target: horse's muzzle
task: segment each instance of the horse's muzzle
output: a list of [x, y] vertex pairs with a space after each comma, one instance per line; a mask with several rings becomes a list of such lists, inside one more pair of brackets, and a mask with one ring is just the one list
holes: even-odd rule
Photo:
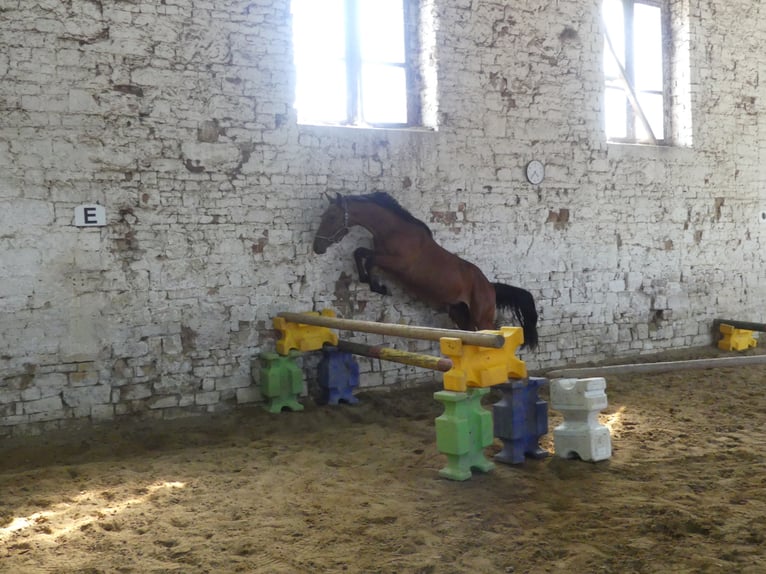
[[327, 249], [327, 245], [322, 241], [315, 240], [313, 244], [313, 250], [315, 254], [320, 254], [320, 255], [325, 253]]

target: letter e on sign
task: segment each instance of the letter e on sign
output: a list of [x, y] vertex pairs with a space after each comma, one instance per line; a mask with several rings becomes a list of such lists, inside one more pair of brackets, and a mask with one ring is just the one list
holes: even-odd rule
[[106, 226], [106, 218], [105, 209], [103, 206], [96, 204], [88, 204], [75, 207], [74, 214], [74, 225], [78, 227], [89, 227]]

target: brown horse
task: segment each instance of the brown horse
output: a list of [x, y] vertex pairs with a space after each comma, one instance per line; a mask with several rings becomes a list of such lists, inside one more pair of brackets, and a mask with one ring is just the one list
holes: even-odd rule
[[435, 242], [427, 225], [410, 214], [386, 193], [377, 192], [369, 195], [330, 197], [330, 205], [324, 213], [313, 244], [313, 251], [318, 254], [324, 254], [329, 245], [339, 242], [353, 226], [362, 226], [373, 235], [373, 249], [357, 248], [354, 254], [360, 282], [368, 283], [372, 291], [386, 295], [388, 290], [373, 273], [374, 267], [387, 272], [416, 296], [437, 305], [447, 305], [449, 315], [459, 328], [465, 330], [483, 330], [494, 329], [496, 308], [511, 309], [523, 329], [525, 345], [533, 349], [537, 344], [537, 313], [533, 297], [527, 290], [505, 284], [489, 282], [478, 267], [446, 250]]

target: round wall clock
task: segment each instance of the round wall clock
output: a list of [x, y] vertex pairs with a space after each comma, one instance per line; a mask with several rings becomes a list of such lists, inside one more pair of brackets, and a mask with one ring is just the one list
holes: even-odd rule
[[536, 185], [540, 184], [543, 180], [545, 175], [545, 169], [544, 165], [541, 161], [537, 160], [532, 160], [527, 164], [526, 169], [526, 176], [529, 182]]

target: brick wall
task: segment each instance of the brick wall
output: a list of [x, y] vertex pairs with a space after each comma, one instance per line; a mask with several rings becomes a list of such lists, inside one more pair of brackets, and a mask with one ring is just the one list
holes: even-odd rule
[[[396, 288], [385, 300], [357, 283], [350, 252], [370, 240], [358, 229], [321, 257], [310, 252], [326, 189], [360, 193], [384, 189], [430, 226], [440, 243], [479, 265], [490, 278], [530, 289], [537, 298], [541, 314], [541, 349], [521, 355], [532, 368], [711, 343], [711, 319], [721, 316], [763, 322], [765, 226], [756, 217], [765, 206], [762, 126], [765, 28], [758, 3], [673, 0], [680, 50], [688, 51], [687, 87], [676, 101], [676, 111], [691, 123], [684, 148], [607, 145], [601, 126], [601, 43], [598, 1], [552, 2], [429, 1], [436, 19], [437, 130], [388, 131], [298, 126], [291, 106], [293, 85], [288, 0], [211, 1], [197, 0], [0, 0], [0, 435], [57, 428], [71, 420], [116, 418], [136, 412], [161, 417], [213, 411], [260, 399], [251, 381], [251, 365], [260, 351], [274, 349], [270, 319], [277, 311], [333, 308], [346, 317], [449, 327], [448, 319]], [[379, 385], [427, 373], [363, 360], [364, 384]], [[73, 208], [88, 202], [106, 207], [106, 227], [74, 228]], [[533, 156], [546, 162], [547, 178], [538, 189], [526, 184], [522, 168]], [[428, 343], [399, 344], [411, 350], [436, 350]], [[358, 336], [355, 341], [380, 342], [381, 338]]]

